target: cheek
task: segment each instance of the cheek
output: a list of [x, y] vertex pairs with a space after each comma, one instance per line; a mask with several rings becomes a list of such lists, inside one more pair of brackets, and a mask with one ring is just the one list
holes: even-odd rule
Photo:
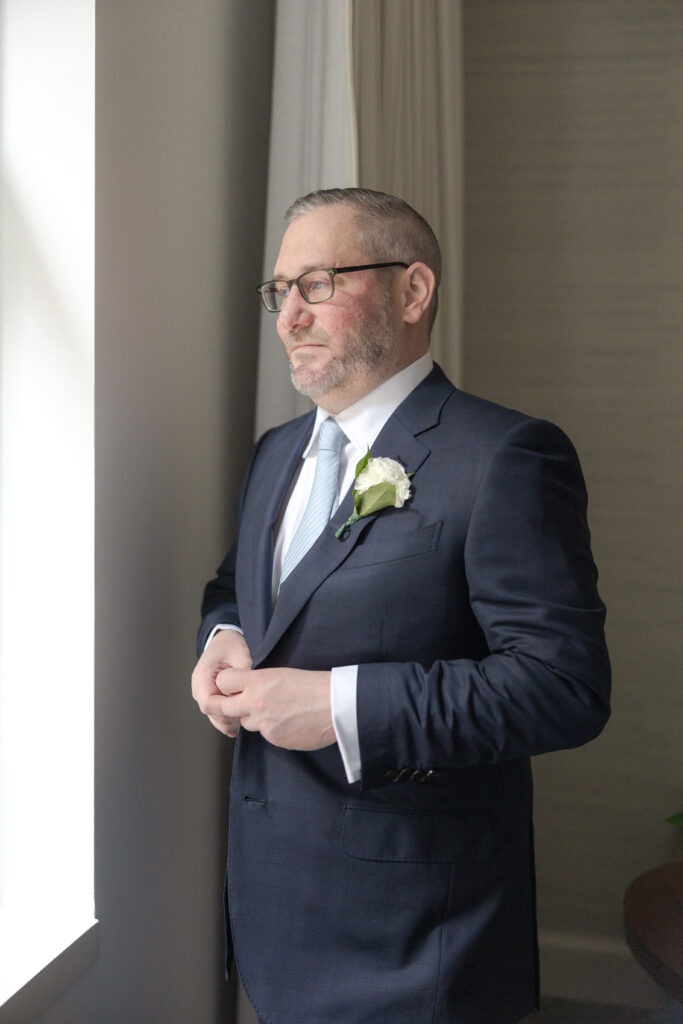
[[346, 311], [332, 308], [326, 314], [324, 318], [321, 318], [320, 326], [325, 332], [329, 339], [330, 347], [336, 351], [343, 348], [343, 338], [349, 329], [351, 319]]
[[282, 318], [281, 314], [278, 314], [276, 322], [276, 330], [280, 340], [284, 342], [288, 332], [287, 331], [282, 322]]
[[363, 317], [359, 311], [346, 308], [332, 308], [325, 311], [325, 317], [320, 319], [320, 325], [328, 337], [331, 350], [338, 355], [343, 355], [349, 344], [349, 340], [362, 333]]

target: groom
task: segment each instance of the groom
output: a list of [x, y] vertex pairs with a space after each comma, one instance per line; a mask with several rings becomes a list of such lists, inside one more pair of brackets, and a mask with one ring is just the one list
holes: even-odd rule
[[[608, 717], [609, 668], [586, 517], [585, 485], [573, 446], [557, 427], [456, 390], [428, 355], [440, 273], [439, 246], [429, 225], [402, 200], [366, 189], [336, 189], [312, 193], [292, 205], [272, 280], [259, 288], [265, 307], [274, 313], [295, 388], [314, 400], [318, 410], [266, 433], [255, 448], [240, 496], [238, 538], [205, 593], [192, 691], [202, 711], [226, 736], [238, 736], [231, 787], [227, 904], [231, 941], [245, 991], [265, 1024], [512, 1024], [533, 1009], [538, 997], [529, 756], [581, 744], [598, 735]], [[354, 471], [369, 450], [372, 458], [359, 482], [354, 516]]]

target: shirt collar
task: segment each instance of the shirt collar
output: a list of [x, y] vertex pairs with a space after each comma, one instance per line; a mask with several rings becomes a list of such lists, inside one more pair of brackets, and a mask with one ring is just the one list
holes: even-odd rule
[[[372, 444], [389, 418], [403, 401], [433, 369], [431, 354], [427, 353], [397, 373], [334, 417], [353, 446], [361, 452], [365, 452]], [[303, 453], [303, 458], [317, 453], [317, 442], [320, 425], [331, 414], [318, 407], [311, 437]]]

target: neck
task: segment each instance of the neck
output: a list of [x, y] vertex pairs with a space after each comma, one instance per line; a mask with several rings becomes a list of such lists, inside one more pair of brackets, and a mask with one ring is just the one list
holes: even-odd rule
[[410, 357], [395, 361], [383, 368], [383, 372], [377, 374], [375, 378], [364, 381], [362, 385], [352, 386], [332, 390], [314, 399], [315, 404], [324, 411], [332, 415], [336, 415], [353, 405], [404, 369], [411, 365], [428, 352], [428, 347]]

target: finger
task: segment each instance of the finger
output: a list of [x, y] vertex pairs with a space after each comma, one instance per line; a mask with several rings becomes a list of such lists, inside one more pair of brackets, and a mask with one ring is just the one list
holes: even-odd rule
[[229, 713], [225, 713], [224, 703], [226, 699], [221, 695], [218, 696], [209, 698], [204, 704], [202, 710], [216, 728], [230, 736], [236, 735], [240, 726], [240, 715]]
[[194, 698], [201, 707], [206, 694], [215, 693], [216, 689], [213, 672], [207, 669], [203, 663], [199, 662], [192, 674], [191, 681], [191, 691]]
[[251, 667], [252, 661], [250, 650], [242, 634], [234, 630], [226, 629], [216, 634], [207, 648], [206, 652], [214, 664], [247, 669]]
[[223, 734], [230, 738], [235, 738], [237, 735], [241, 724], [239, 720], [229, 719], [224, 717], [208, 716], [209, 720], [214, 727]]
[[215, 681], [215, 685], [220, 692], [226, 696], [244, 692], [250, 674], [249, 670], [234, 668], [226, 668], [217, 674]]
[[231, 658], [231, 664], [233, 668], [249, 670], [252, 665], [252, 659], [250, 651], [245, 641], [241, 637], [242, 643], [233, 650]]
[[206, 703], [206, 709], [205, 713], [216, 718], [226, 720], [240, 722], [251, 712], [246, 703], [243, 699], [241, 694], [237, 694], [226, 697], [222, 695], [209, 698]]

